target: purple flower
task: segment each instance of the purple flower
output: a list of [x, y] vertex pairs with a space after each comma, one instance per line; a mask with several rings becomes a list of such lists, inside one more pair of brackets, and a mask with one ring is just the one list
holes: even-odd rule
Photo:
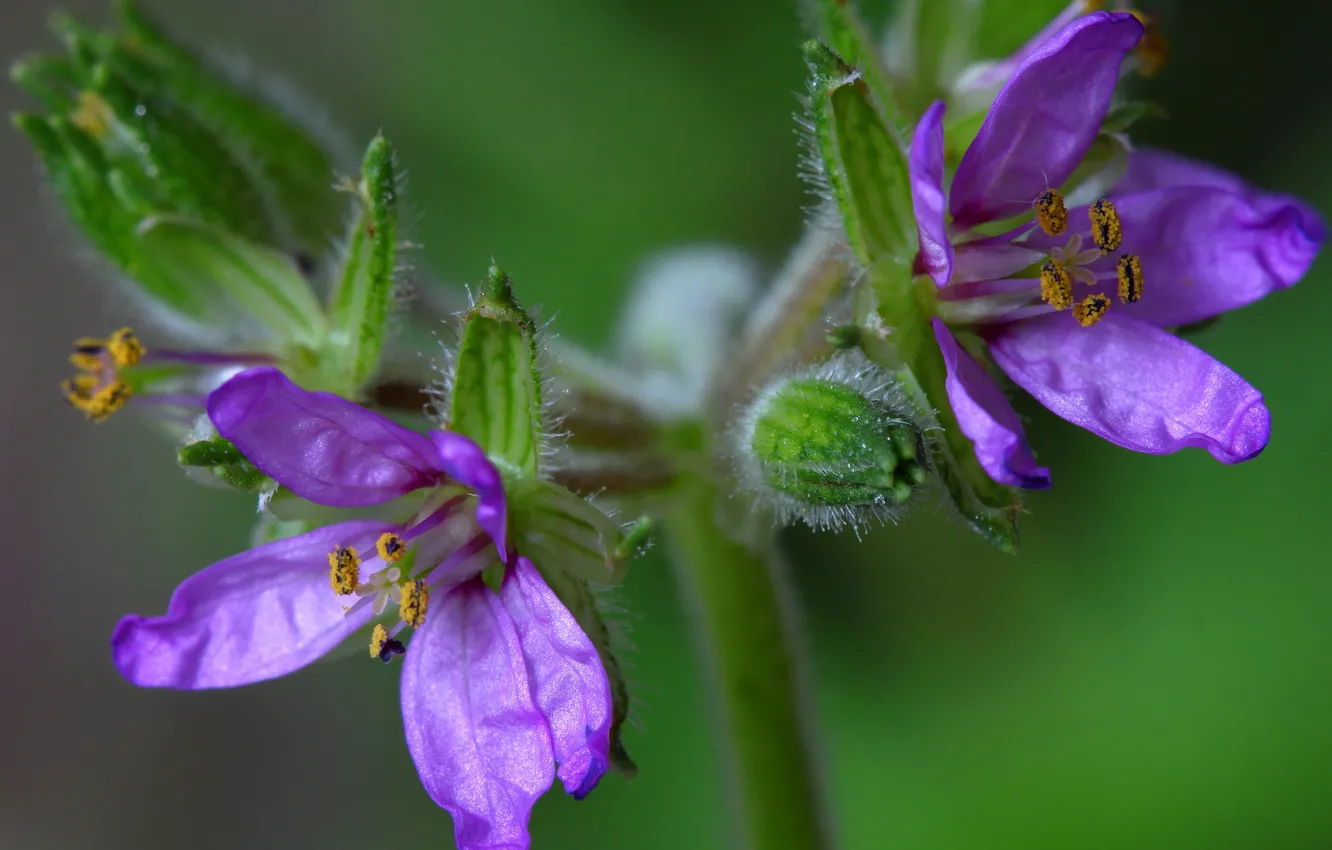
[[[329, 506], [368, 506], [424, 491], [421, 509], [406, 524], [356, 519], [258, 547], [218, 562], [180, 584], [164, 617], [124, 617], [112, 637], [114, 661], [124, 677], [141, 686], [198, 689], [237, 686], [281, 676], [307, 665], [373, 623], [393, 603], [400, 614], [392, 628], [377, 623], [369, 637], [371, 655], [386, 660], [405, 652], [401, 702], [407, 743], [427, 792], [453, 815], [459, 848], [527, 848], [529, 809], [557, 776], [577, 799], [592, 791], [607, 767], [612, 710], [610, 684], [596, 649], [529, 559], [513, 551], [506, 538], [507, 504], [502, 478], [480, 448], [463, 436], [438, 430], [425, 437], [336, 395], [303, 391], [272, 367], [243, 372], [209, 396], [208, 410], [216, 428], [261, 470], [302, 497]], [[482, 578], [482, 571], [503, 564], [497, 591]], [[415, 629], [409, 648], [398, 637], [408, 625]]]
[[[1312, 262], [1327, 233], [1319, 214], [1297, 200], [1256, 190], [1237, 178], [1175, 156], [1149, 151], [1133, 152], [1126, 172], [1107, 197], [1068, 210], [1057, 187], [1069, 180], [1100, 132], [1124, 56], [1137, 44], [1143, 28], [1130, 14], [1099, 13], [1079, 17], [1025, 57], [998, 96], [944, 196], [943, 102], [932, 105], [916, 128], [908, 157], [920, 247], [916, 267], [938, 285], [935, 333], [946, 363], [948, 398], [986, 473], [1002, 484], [1031, 488], [1049, 486], [1048, 471], [1034, 465], [1018, 418], [985, 368], [954, 338], [954, 330], [985, 343], [995, 365], [1056, 414], [1128, 449], [1159, 454], [1200, 446], [1226, 464], [1251, 459], [1268, 441], [1271, 420], [1260, 393], [1231, 370], [1169, 332], [1167, 328], [1203, 321], [1296, 283]], [[1034, 212], [1036, 219], [991, 236]]]

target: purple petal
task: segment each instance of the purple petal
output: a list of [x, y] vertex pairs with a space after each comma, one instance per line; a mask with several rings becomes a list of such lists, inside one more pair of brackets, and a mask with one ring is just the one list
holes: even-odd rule
[[[1013, 240], [1034, 228], [1029, 224], [1015, 230], [996, 236], [966, 242], [955, 246], [952, 286], [979, 281], [988, 281], [1004, 278], [1030, 266], [1044, 261], [1044, 251], [1037, 251], [1019, 244], [1013, 244]], [[945, 290], [939, 294], [941, 298], [953, 297]]]
[[954, 84], [955, 89], [960, 92], [971, 92], [980, 91], [1001, 85], [1037, 50], [1064, 27], [1087, 12], [1087, 0], [1074, 0], [1042, 29], [1013, 54], [1002, 60], [986, 64], [979, 68], [974, 73], [966, 74]]
[[559, 775], [567, 793], [580, 800], [596, 786], [608, 765], [612, 714], [610, 685], [596, 649], [571, 614], [528, 559], [520, 556], [506, 577], [500, 595], [521, 640], [532, 694], [549, 726]]
[[944, 143], [943, 116], [947, 106], [943, 101], [936, 101], [924, 114], [917, 125], [909, 151], [908, 160], [913, 206], [917, 224], [920, 252], [918, 261], [922, 269], [933, 277], [937, 285], [943, 287], [952, 275], [952, 246], [948, 237], [945, 215], [946, 202], [943, 190], [944, 162]]
[[478, 579], [455, 586], [432, 604], [423, 627], [414, 634], [406, 654], [402, 676], [402, 710], [407, 743], [422, 783], [434, 801], [453, 815], [458, 850], [530, 847], [527, 823], [535, 800], [550, 787], [554, 776], [554, 760], [546, 722], [532, 699], [520, 638], [498, 595]]
[[508, 563], [507, 542], [507, 513], [504, 486], [499, 472], [480, 447], [467, 437], [452, 432], [436, 430], [431, 432], [437, 456], [437, 465], [452, 478], [475, 492], [479, 496], [476, 511], [476, 523], [491, 536], [503, 561]]
[[1253, 459], [1267, 445], [1271, 422], [1261, 394], [1230, 369], [1188, 343], [1145, 322], [1112, 311], [1093, 327], [1083, 328], [1065, 312], [1003, 326], [990, 340], [992, 357], [1008, 376], [1056, 414], [1114, 443], [1136, 451], [1157, 454], [1171, 453], [1190, 446], [1204, 448], [1224, 464]]
[[1109, 106], [1124, 56], [1138, 43], [1144, 29], [1132, 14], [1100, 12], [1078, 18], [1030, 55], [998, 95], [977, 136], [964, 155], [951, 188], [950, 207], [956, 227], [967, 227], [1030, 210], [1033, 201], [1045, 187], [1060, 185], [1073, 173], [1096, 137]]
[[262, 471], [298, 495], [325, 506], [352, 507], [379, 504], [437, 482], [438, 474], [434, 462], [435, 452], [428, 438], [332, 393], [303, 391], [275, 368], [265, 367], [240, 372], [209, 396], [208, 413], [220, 435], [234, 443], [244, 456]]
[[222, 560], [184, 581], [173, 595], [165, 617], [125, 616], [112, 635], [113, 659], [121, 674], [135, 685], [184, 689], [231, 687], [278, 677], [313, 662], [367, 623], [372, 612], [368, 606], [350, 616], [343, 616], [347, 598], [336, 595], [329, 585], [327, 554], [337, 546], [353, 546], [361, 552], [372, 552], [378, 536], [397, 527], [385, 523], [358, 521], [329, 526], [295, 537], [270, 543]]
[[1181, 186], [1211, 187], [1238, 192], [1249, 191], [1245, 181], [1237, 175], [1203, 162], [1165, 151], [1147, 148], [1138, 148], [1130, 153], [1126, 170], [1114, 188], [1114, 195], [1126, 195], [1153, 190]]
[[946, 389], [950, 404], [962, 431], [973, 442], [977, 459], [988, 475], [1000, 484], [1029, 489], [1044, 489], [1050, 486], [1049, 469], [1037, 465], [1027, 445], [1024, 430], [1016, 413], [1000, 388], [981, 366], [957, 341], [942, 320], [933, 318], [934, 332], [947, 366]]
[[1292, 286], [1307, 272], [1327, 234], [1321, 219], [1313, 210], [1293, 199], [1281, 198], [1251, 189], [1242, 193], [1207, 187], [1179, 187], [1132, 195], [1116, 200], [1125, 235], [1122, 250], [1140, 255], [1143, 264], [1144, 290], [1142, 300], [1128, 307], [1129, 314], [1159, 325], [1178, 325], [1200, 321], [1258, 300], [1272, 292]]

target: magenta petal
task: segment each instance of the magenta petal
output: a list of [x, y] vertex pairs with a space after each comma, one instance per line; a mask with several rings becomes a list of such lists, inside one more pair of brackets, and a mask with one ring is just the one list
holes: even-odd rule
[[234, 443], [244, 456], [265, 473], [301, 497], [323, 505], [349, 507], [379, 504], [436, 483], [435, 452], [429, 439], [335, 394], [302, 390], [273, 367], [250, 369], [233, 377], [208, 397], [208, 413], [220, 435]]
[[1194, 346], [1145, 322], [1112, 311], [1092, 328], [1083, 328], [1065, 312], [1003, 326], [990, 340], [992, 357], [1011, 379], [1057, 415], [1125, 448], [1153, 454], [1171, 453], [1190, 446], [1204, 448], [1225, 464], [1252, 459], [1267, 445], [1271, 422], [1261, 394], [1231, 370]]
[[1144, 29], [1132, 14], [1099, 12], [1078, 18], [1031, 54], [999, 93], [974, 141], [963, 156], [951, 188], [950, 207], [956, 227], [967, 227], [1027, 211], [1040, 192], [1048, 186], [1059, 186], [1071, 175], [1094, 141], [1110, 104], [1124, 56], [1138, 43]]
[[1148, 148], [1137, 148], [1130, 153], [1126, 170], [1114, 188], [1113, 195], [1126, 195], [1153, 190], [1181, 186], [1209, 187], [1241, 192], [1249, 190], [1245, 181], [1237, 175], [1203, 162], [1165, 151]]
[[1125, 308], [1131, 315], [1162, 326], [1195, 323], [1250, 303], [1299, 281], [1313, 262], [1327, 232], [1319, 215], [1298, 201], [1249, 189], [1239, 192], [1216, 188], [1182, 186], [1126, 196], [1115, 200], [1125, 233], [1123, 251], [1138, 254], [1142, 259], [1144, 284], [1142, 300]]
[[118, 623], [112, 638], [113, 660], [124, 678], [139, 686], [191, 689], [231, 687], [279, 677], [313, 662], [367, 623], [371, 610], [367, 607], [351, 616], [343, 616], [349, 598], [336, 595], [330, 586], [327, 555], [335, 546], [352, 546], [363, 552], [373, 552], [375, 539], [396, 526], [378, 522], [356, 521], [324, 527], [300, 536], [270, 543], [225, 559], [186, 579], [173, 594], [165, 617], [126, 616]]
[[948, 237], [945, 213], [946, 200], [943, 189], [944, 163], [944, 144], [943, 117], [946, 107], [945, 101], [936, 101], [924, 114], [917, 125], [908, 155], [908, 162], [914, 213], [917, 222], [920, 266], [942, 288], [949, 280], [952, 273], [952, 246]]
[[1026, 442], [1025, 433], [1017, 414], [1000, 388], [981, 366], [957, 341], [942, 320], [933, 318], [934, 332], [947, 366], [946, 389], [950, 404], [962, 431], [973, 442], [977, 459], [988, 475], [1000, 484], [1029, 489], [1044, 489], [1050, 486], [1049, 469], [1037, 465]]
[[610, 685], [596, 649], [574, 618], [528, 559], [519, 556], [502, 585], [501, 600], [512, 618], [521, 641], [533, 697], [549, 725], [559, 776], [567, 793], [580, 800], [594, 788], [608, 766], [612, 712]]
[[502, 561], [508, 563], [507, 540], [507, 512], [504, 485], [499, 472], [480, 447], [467, 437], [452, 432], [435, 430], [431, 432], [437, 456], [437, 466], [449, 476], [477, 494], [476, 520], [478, 525], [492, 537]]
[[403, 719], [408, 746], [424, 787], [435, 802], [452, 813], [458, 850], [529, 847], [528, 821], [534, 801], [552, 785], [555, 761], [546, 722], [532, 699], [520, 636], [498, 596], [479, 579], [457, 585], [432, 603], [425, 624], [413, 635], [405, 658], [401, 684]]

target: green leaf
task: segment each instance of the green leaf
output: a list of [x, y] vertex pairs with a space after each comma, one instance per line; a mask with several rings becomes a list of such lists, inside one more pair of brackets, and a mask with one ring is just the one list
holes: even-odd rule
[[536, 478], [543, 439], [541, 385], [537, 364], [533, 323], [516, 301], [509, 276], [493, 265], [473, 307], [467, 314], [455, 368], [449, 428], [472, 439], [507, 473], [529, 479]]
[[305, 280], [286, 255], [223, 230], [190, 220], [170, 217], [153, 217], [143, 221], [137, 230], [140, 251], [180, 284], [214, 295], [222, 294], [264, 326], [278, 339], [318, 349], [326, 332], [322, 310]]
[[364, 158], [362, 179], [354, 185], [359, 208], [347, 240], [347, 252], [330, 302], [331, 343], [352, 387], [359, 388], [373, 375], [378, 366], [394, 291], [394, 276], [397, 241], [397, 195], [392, 147], [380, 134], [371, 142]]

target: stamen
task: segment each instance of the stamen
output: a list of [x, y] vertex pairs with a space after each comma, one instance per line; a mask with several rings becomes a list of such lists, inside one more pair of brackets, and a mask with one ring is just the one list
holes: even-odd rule
[[406, 545], [401, 537], [391, 532], [385, 532], [377, 541], [376, 546], [379, 557], [387, 563], [393, 563], [401, 560], [406, 552]]
[[394, 655], [401, 655], [405, 653], [405, 647], [402, 642], [391, 637], [385, 629], [382, 624], [376, 624], [372, 633], [369, 649], [369, 653], [372, 658], [377, 658], [385, 663], [389, 663]]
[[425, 581], [417, 579], [402, 585], [400, 600], [400, 616], [404, 623], [417, 628], [423, 623], [428, 605], [430, 594]]
[[1089, 207], [1089, 214], [1093, 239], [1103, 255], [1118, 249], [1123, 239], [1121, 223], [1115, 205], [1107, 199], [1101, 199]]
[[1106, 313], [1110, 304], [1110, 299], [1100, 292], [1089, 296], [1079, 304], [1073, 307], [1074, 318], [1084, 327], [1090, 327], [1096, 324]]
[[328, 561], [330, 568], [330, 585], [336, 594], [345, 596], [353, 594], [356, 590], [359, 583], [359, 570], [361, 562], [357, 550], [352, 547], [338, 546], [328, 554]]
[[1056, 188], [1048, 188], [1042, 192], [1033, 205], [1036, 213], [1037, 220], [1044, 233], [1051, 236], [1055, 236], [1063, 233], [1067, 225], [1067, 211], [1063, 195]]
[[1073, 287], [1071, 278], [1067, 270], [1056, 260], [1052, 259], [1043, 266], [1040, 273], [1042, 300], [1058, 310], [1068, 309], [1073, 303]]
[[124, 327], [111, 334], [106, 343], [106, 349], [111, 356], [116, 368], [124, 368], [138, 364], [144, 353], [144, 348], [130, 328]]
[[1134, 303], [1141, 299], [1143, 288], [1142, 268], [1140, 258], [1133, 254], [1123, 254], [1120, 258], [1117, 271], [1119, 286], [1119, 296], [1122, 303]]
[[81, 374], [62, 383], [61, 388], [68, 402], [91, 420], [100, 423], [124, 406], [132, 395], [132, 388], [125, 382], [117, 378], [102, 384], [94, 374]]

